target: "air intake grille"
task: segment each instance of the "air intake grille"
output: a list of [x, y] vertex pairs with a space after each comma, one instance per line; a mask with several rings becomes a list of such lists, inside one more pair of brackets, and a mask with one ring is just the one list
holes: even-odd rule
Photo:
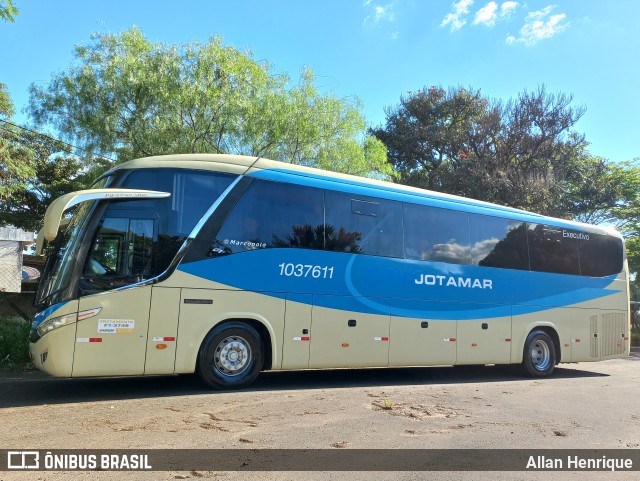
[[598, 341], [600, 349], [600, 354], [601, 358], [623, 354], [625, 351], [625, 342], [624, 338], [628, 329], [628, 321], [625, 313], [607, 313], [602, 315], [602, 327], [598, 335]]
[[598, 315], [590, 316], [590, 356], [595, 359], [599, 358], [598, 345]]

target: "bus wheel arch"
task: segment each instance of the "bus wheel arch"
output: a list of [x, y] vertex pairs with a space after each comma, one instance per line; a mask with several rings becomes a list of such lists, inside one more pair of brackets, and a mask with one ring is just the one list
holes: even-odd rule
[[197, 358], [196, 371], [204, 382], [213, 387], [231, 389], [244, 387], [252, 382], [263, 369], [270, 368], [271, 358], [271, 340], [267, 329], [261, 322], [251, 319], [229, 319], [214, 326], [206, 335], [201, 343]]
[[269, 330], [265, 325], [265, 324], [255, 319], [247, 318], [240, 319], [230, 319], [223, 322], [225, 323], [232, 322], [245, 323], [253, 327], [261, 337], [264, 349], [263, 361], [261, 370], [271, 370], [273, 361], [272, 342], [271, 334]]
[[527, 336], [523, 350], [523, 360], [522, 365], [525, 373], [532, 377], [545, 377], [552, 374], [556, 366], [560, 361], [561, 352], [559, 338], [557, 332], [552, 327], [546, 326], [537, 326], [532, 329]]

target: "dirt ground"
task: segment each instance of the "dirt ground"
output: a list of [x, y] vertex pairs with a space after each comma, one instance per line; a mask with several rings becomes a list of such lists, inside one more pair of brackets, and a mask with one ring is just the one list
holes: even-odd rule
[[[38, 373], [6, 374], [0, 378], [0, 447], [8, 449], [98, 448], [102, 449], [151, 448], [322, 448], [326, 449], [377, 448], [640, 448], [640, 350], [636, 349], [629, 358], [593, 363], [562, 365], [551, 379], [533, 380], [498, 367], [458, 368], [449, 367], [283, 372], [263, 373], [251, 389], [239, 392], [208, 391], [194, 376], [111, 379], [54, 379]], [[294, 480], [307, 479], [545, 479], [637, 479], [637, 473], [514, 472], [428, 473], [411, 472], [383, 473], [298, 472], [191, 472], [72, 473], [68, 472], [0, 473], [0, 480], [59, 480], [110, 479], [161, 480], [209, 478]]]

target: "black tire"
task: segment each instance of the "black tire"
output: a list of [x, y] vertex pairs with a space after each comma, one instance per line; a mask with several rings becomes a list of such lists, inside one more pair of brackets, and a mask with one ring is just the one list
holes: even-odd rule
[[201, 346], [198, 358], [197, 372], [203, 381], [214, 388], [235, 389], [245, 387], [255, 380], [263, 367], [263, 342], [257, 331], [250, 325], [239, 322], [234, 322], [218, 326], [208, 333]]
[[523, 358], [523, 364], [524, 370], [530, 377], [539, 378], [548, 376], [552, 374], [556, 365], [556, 352], [555, 345], [551, 337], [545, 331], [539, 330], [533, 330], [527, 338], [524, 349]]

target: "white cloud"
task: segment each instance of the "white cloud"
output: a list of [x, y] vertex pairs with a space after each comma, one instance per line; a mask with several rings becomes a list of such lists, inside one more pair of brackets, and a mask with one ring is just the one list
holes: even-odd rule
[[463, 27], [466, 23], [466, 19], [464, 17], [469, 13], [469, 7], [473, 4], [474, 0], [459, 0], [458, 2], [454, 2], [452, 6], [453, 6], [454, 11], [446, 15], [441, 23], [441, 27], [448, 25], [450, 25], [450, 29], [452, 32], [458, 30]]
[[506, 39], [506, 44], [512, 44], [516, 42], [521, 42], [528, 46], [533, 45], [539, 41], [550, 38], [568, 27], [568, 22], [565, 22], [566, 18], [566, 14], [562, 13], [554, 15], [550, 15], [555, 6], [551, 5], [537, 11], [531, 12], [526, 16], [524, 25], [521, 29], [517, 38], [512, 35], [508, 35]]
[[517, 2], [513, 1], [507, 1], [502, 3], [501, 8], [501, 12], [500, 16], [503, 17], [507, 17], [511, 15], [515, 10], [518, 4]]
[[511, 1], [503, 2], [499, 9], [497, 4], [495, 1], [491, 1], [476, 12], [473, 25], [477, 25], [482, 24], [489, 27], [493, 27], [497, 22], [508, 18], [515, 10], [518, 4], [517, 2]]
[[363, 5], [368, 8], [370, 7], [372, 10], [372, 15], [369, 15], [365, 18], [364, 23], [372, 22], [374, 23], [378, 23], [382, 21], [393, 22], [395, 19], [394, 4], [393, 2], [385, 5], [374, 4], [372, 0], [366, 0]]
[[472, 25], [484, 24], [488, 26], [494, 26], [496, 21], [497, 17], [498, 4], [492, 0], [483, 7], [477, 11]]
[[393, 5], [389, 5], [385, 6], [375, 6], [375, 21], [377, 22], [382, 20], [393, 21], [395, 18], [393, 11]]

